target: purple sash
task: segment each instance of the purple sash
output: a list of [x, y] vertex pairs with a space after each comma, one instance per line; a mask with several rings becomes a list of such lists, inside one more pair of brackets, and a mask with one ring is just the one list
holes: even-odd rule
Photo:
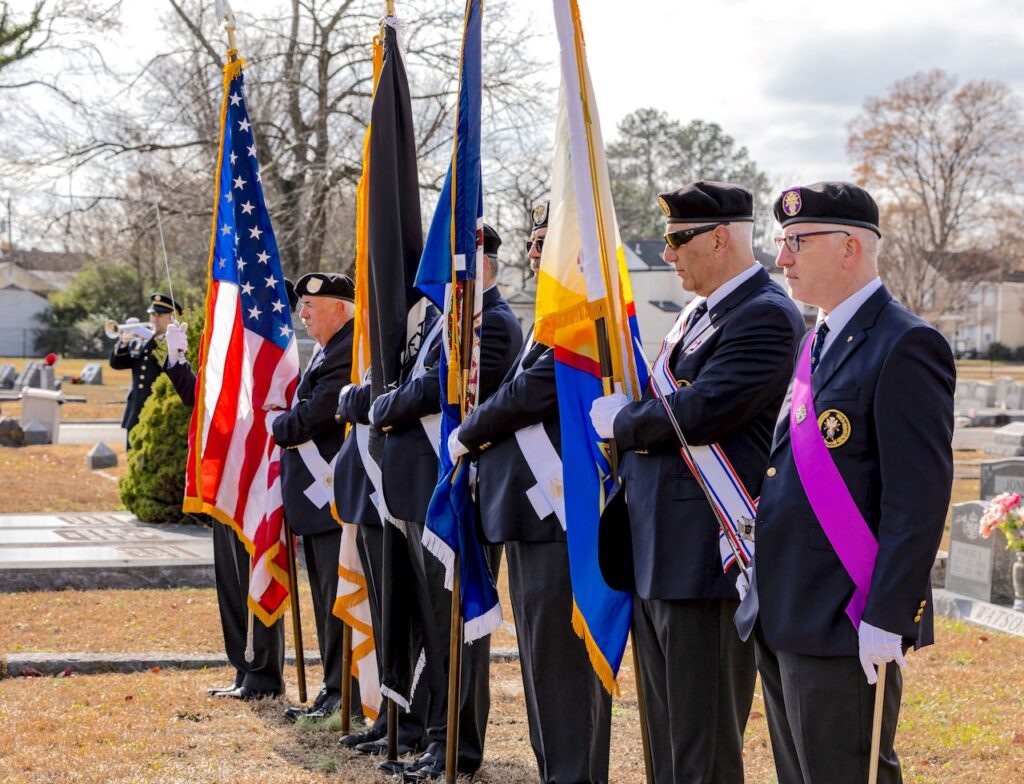
[[[814, 513], [843, 566], [856, 586], [846, 612], [856, 629], [859, 625], [867, 599], [878, 549], [878, 543], [856, 505], [832, 458], [821, 433], [814, 407], [811, 377], [811, 362], [812, 334], [807, 341], [798, 363], [794, 380], [790, 414], [790, 431], [793, 457], [800, 480]], [[803, 407], [804, 417], [798, 421], [797, 413]]]

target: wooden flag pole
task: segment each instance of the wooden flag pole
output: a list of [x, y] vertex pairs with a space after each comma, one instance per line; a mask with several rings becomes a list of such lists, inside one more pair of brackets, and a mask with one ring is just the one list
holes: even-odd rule
[[876, 685], [876, 689], [872, 727], [868, 784], [877, 784], [878, 774], [882, 719], [887, 670], [887, 662], [882, 662], [878, 667], [878, 679]]
[[351, 727], [352, 688], [352, 629], [349, 624], [343, 622], [342, 647], [342, 679], [339, 709], [341, 714], [340, 719], [340, 731], [343, 736], [349, 734]]
[[294, 537], [286, 521], [283, 523], [287, 544], [287, 554], [289, 565], [289, 593], [290, 597], [298, 686], [300, 703], [305, 703], [307, 699], [307, 687], [304, 660], [304, 652], [298, 592], [297, 569], [297, 563]]

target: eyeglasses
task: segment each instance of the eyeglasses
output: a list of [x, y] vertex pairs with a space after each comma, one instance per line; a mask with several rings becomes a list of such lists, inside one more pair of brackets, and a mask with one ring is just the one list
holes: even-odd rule
[[528, 255], [535, 245], [538, 253], [542, 253], [544, 238], [542, 237], [534, 240], [530, 239], [526, 240], [526, 251]]
[[720, 226], [729, 225], [729, 222], [720, 222], [689, 229], [683, 229], [665, 233], [664, 238], [666, 244], [673, 249], [678, 249], [689, 242], [698, 235], [711, 231]]
[[844, 234], [847, 236], [852, 236], [849, 232], [842, 230], [824, 230], [822, 231], [808, 232], [775, 237], [774, 240], [780, 252], [784, 243], [791, 253], [797, 253], [800, 249], [802, 240], [809, 237], [837, 234]]

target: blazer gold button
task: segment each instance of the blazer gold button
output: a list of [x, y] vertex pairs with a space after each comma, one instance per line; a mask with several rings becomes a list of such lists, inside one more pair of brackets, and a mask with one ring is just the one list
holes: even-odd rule
[[926, 607], [927, 603], [927, 600], [923, 600], [920, 602], [920, 606], [922, 609]]
[[777, 469], [773, 466], [772, 466], [768, 468], [766, 473], [768, 477], [772, 477], [776, 476], [777, 472]]

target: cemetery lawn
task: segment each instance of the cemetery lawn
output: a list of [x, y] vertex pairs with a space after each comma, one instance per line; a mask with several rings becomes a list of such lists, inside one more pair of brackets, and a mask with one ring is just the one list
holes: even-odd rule
[[45, 445], [21, 447], [0, 447], [0, 474], [3, 478], [3, 490], [0, 494], [0, 514], [27, 513], [55, 513], [91, 511], [110, 511], [123, 509], [118, 492], [117, 478], [125, 471], [126, 460], [125, 445], [121, 442], [107, 445], [118, 455], [118, 467], [91, 472], [86, 465], [86, 456], [91, 445]]
[[[288, 697], [247, 705], [208, 698], [203, 689], [229, 680], [228, 670], [172, 671], [61, 677], [14, 678], [0, 681], [0, 710], [5, 716], [5, 732], [0, 734], [0, 781], [51, 781], [213, 782], [256, 779], [268, 782], [384, 782], [370, 759], [341, 751], [336, 745], [337, 722], [310, 726], [287, 725], [279, 714], [298, 698], [294, 667], [287, 667]], [[1015, 781], [1024, 765], [1024, 711], [1015, 677], [1024, 654], [1024, 640], [940, 617], [936, 622], [938, 645], [910, 654], [897, 744], [907, 782], [993, 784]], [[221, 642], [213, 589], [0, 594], [0, 628], [5, 629], [3, 651], [217, 651]], [[518, 662], [495, 663], [491, 667], [492, 704], [485, 765], [478, 780], [514, 784], [535, 782]], [[632, 664], [628, 647], [619, 679], [622, 695], [613, 701], [612, 781], [640, 784], [643, 778]], [[775, 781], [759, 684], [747, 728], [745, 760], [748, 781], [763, 784]], [[308, 588], [301, 589], [307, 649], [316, 649]], [[495, 636], [494, 647], [513, 647], [513, 638], [504, 628]], [[307, 673], [311, 696], [321, 673], [314, 666]], [[502, 596], [507, 618], [511, 616], [503, 580]]]
[[[86, 402], [68, 402], [61, 408], [61, 416], [63, 422], [107, 420], [121, 422], [128, 389], [131, 383], [131, 370], [111, 370], [106, 358], [92, 359], [60, 358], [56, 364], [55, 371], [57, 377], [78, 376], [87, 363], [102, 364], [104, 385], [71, 384], [65, 381], [61, 388], [65, 395], [86, 398]], [[17, 419], [20, 415], [20, 401], [5, 401], [0, 403], [0, 415], [7, 416]], [[29, 360], [22, 358], [0, 358], [0, 364], [11, 364], [20, 372]]]

